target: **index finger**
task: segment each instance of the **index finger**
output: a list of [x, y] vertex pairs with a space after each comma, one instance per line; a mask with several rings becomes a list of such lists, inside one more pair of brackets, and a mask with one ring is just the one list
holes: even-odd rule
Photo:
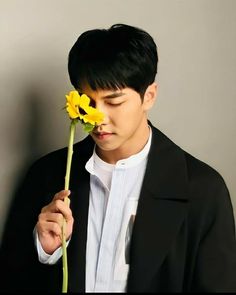
[[69, 190], [61, 190], [61, 191], [55, 194], [53, 198], [53, 201], [58, 200], [63, 200], [70, 195], [71, 191]]

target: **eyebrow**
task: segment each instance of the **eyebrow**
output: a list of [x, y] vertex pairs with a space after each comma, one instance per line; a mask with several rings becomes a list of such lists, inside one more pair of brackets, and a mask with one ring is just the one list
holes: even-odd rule
[[[121, 92], [115, 92], [101, 97], [103, 99], [111, 99], [115, 98], [114, 99], [125, 95], [125, 93]], [[93, 97], [88, 95], [88, 97], [94, 101], [94, 98]]]
[[102, 97], [102, 98], [109, 99], [120, 97], [126, 94], [122, 92], [115, 92], [110, 94], [109, 94]]

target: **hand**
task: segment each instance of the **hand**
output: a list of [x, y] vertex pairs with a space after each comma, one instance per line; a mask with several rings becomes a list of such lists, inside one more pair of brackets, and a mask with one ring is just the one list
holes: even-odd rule
[[37, 233], [38, 231], [39, 240], [43, 249], [47, 254], [51, 254], [58, 248], [62, 245], [62, 232], [63, 216], [67, 222], [66, 231], [66, 241], [71, 237], [72, 231], [74, 219], [73, 220], [72, 212], [68, 205], [64, 202], [64, 198], [70, 195], [70, 190], [62, 190], [55, 195], [51, 203], [44, 207], [42, 209], [37, 221], [36, 227]]

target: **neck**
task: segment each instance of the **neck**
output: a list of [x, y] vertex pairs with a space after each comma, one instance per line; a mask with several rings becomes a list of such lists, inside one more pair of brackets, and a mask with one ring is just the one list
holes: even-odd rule
[[116, 164], [116, 162], [122, 159], [125, 159], [131, 156], [140, 152], [144, 147], [149, 139], [150, 131], [148, 124], [147, 124], [140, 130], [139, 130], [138, 134], [136, 134], [135, 138], [131, 138], [124, 144], [120, 147], [114, 150], [108, 150], [110, 151], [99, 149], [101, 148], [96, 147], [96, 151], [98, 156], [104, 161], [111, 164]]

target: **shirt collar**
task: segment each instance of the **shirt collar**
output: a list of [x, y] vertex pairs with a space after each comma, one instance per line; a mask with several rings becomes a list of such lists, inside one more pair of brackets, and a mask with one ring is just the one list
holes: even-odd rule
[[97, 162], [95, 163], [104, 169], [104, 170], [111, 171], [114, 169], [126, 169], [137, 166], [144, 160], [146, 159], [150, 149], [152, 137], [152, 130], [153, 129], [149, 128], [150, 134], [149, 132], [149, 137], [147, 142], [143, 149], [139, 152], [125, 159], [122, 159], [118, 161], [114, 166], [114, 164], [110, 164], [104, 161], [100, 158], [99, 157], [96, 152], [95, 145], [94, 148], [93, 153], [89, 160], [87, 162], [85, 166], [86, 170], [91, 174], [95, 174], [94, 169], [94, 163]]

